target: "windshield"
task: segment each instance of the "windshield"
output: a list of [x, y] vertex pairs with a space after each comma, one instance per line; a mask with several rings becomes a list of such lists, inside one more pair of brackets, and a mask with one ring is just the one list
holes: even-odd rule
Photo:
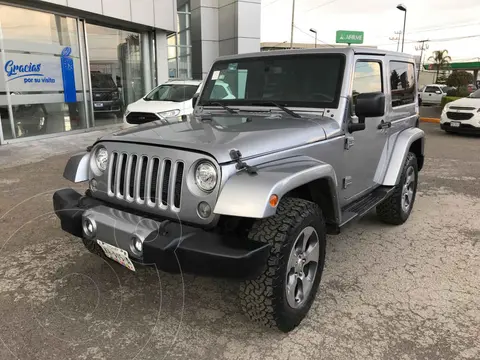
[[303, 107], [326, 107], [333, 108], [338, 105], [344, 69], [345, 57], [341, 54], [311, 54], [307, 55], [271, 56], [242, 59], [231, 61], [220, 61], [214, 64], [199, 102], [200, 105], [220, 101], [225, 104], [240, 105], [273, 102], [286, 106]]
[[110, 89], [115, 88], [117, 87], [111, 76], [111, 75], [99, 73], [92, 73], [91, 77], [92, 83], [92, 87], [95, 88], [105, 88]]
[[164, 101], [181, 102], [186, 101], [193, 98], [194, 95], [198, 88], [198, 85], [189, 85], [173, 84], [168, 85], [162, 85], [156, 88], [146, 96], [145, 96], [144, 100], [149, 101]]
[[470, 94], [470, 97], [473, 98], [480, 98], [480, 89], [478, 90], [477, 90]]

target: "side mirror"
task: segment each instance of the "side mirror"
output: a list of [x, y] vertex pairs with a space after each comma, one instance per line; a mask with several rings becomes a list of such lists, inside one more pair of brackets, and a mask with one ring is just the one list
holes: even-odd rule
[[443, 93], [439, 90], [435, 91], [436, 94], [440, 94]]
[[192, 102], [192, 108], [195, 108], [197, 102], [199, 97], [199, 93], [197, 93], [193, 95]]
[[368, 117], [377, 117], [385, 115], [385, 95], [381, 92], [374, 92], [368, 93], [359, 94], [356, 99], [355, 112], [359, 120], [358, 124], [350, 122], [348, 125], [349, 132], [360, 131], [365, 129], [365, 119]]

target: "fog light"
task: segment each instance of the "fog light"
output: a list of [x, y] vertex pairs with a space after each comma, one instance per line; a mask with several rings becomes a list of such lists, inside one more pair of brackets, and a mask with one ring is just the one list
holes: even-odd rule
[[97, 186], [98, 184], [96, 179], [94, 177], [92, 180], [91, 178], [90, 185], [90, 189], [91, 191], [95, 191], [97, 190]]
[[96, 224], [96, 222], [92, 219], [87, 217], [83, 219], [82, 225], [83, 231], [86, 237], [91, 239], [95, 237], [97, 229]]
[[211, 208], [209, 204], [205, 202], [200, 202], [198, 205], [197, 211], [199, 216], [204, 219], [209, 217], [211, 214]]
[[143, 250], [143, 244], [142, 240], [137, 237], [133, 237], [132, 240], [132, 244], [135, 251], [140, 254]]

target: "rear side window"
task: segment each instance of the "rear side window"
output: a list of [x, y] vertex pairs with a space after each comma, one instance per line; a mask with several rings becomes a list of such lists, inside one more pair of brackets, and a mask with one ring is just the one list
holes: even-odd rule
[[400, 106], [415, 103], [415, 92], [416, 84], [414, 67], [413, 63], [390, 61], [390, 79], [392, 103], [392, 107]]
[[441, 90], [437, 87], [431, 86], [427, 86], [425, 90], [426, 93], [437, 93], [435, 92]]

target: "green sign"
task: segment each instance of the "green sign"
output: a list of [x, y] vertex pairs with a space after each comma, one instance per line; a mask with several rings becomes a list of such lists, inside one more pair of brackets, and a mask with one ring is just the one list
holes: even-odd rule
[[364, 40], [364, 32], [362, 31], [352, 31], [338, 30], [336, 33], [336, 43], [358, 44], [362, 44]]

